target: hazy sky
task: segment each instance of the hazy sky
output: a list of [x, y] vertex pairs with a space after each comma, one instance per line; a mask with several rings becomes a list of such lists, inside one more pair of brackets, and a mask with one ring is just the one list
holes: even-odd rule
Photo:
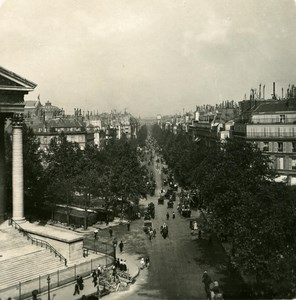
[[194, 110], [196, 105], [219, 103], [224, 100], [242, 100], [245, 93], [249, 94], [250, 88], [257, 87], [261, 83], [266, 85], [266, 96], [272, 93], [272, 81], [276, 82], [277, 92], [281, 95], [281, 87], [287, 88], [288, 83], [296, 83], [296, 2], [292, 0], [130, 0], [0, 0], [0, 65], [38, 84], [37, 89], [25, 99], [36, 99], [39, 93], [42, 105], [48, 100], [72, 114], [74, 106], [85, 110], [109, 111], [115, 109], [122, 111], [126, 109], [136, 116], [153, 116], [158, 113], [165, 114]]

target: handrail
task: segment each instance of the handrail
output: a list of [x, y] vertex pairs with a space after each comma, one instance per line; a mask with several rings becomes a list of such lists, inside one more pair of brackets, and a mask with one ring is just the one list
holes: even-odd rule
[[42, 248], [44, 244], [46, 246], [46, 250], [48, 247], [50, 250], [50, 252], [52, 252], [62, 260], [64, 260], [65, 266], [67, 266], [67, 259], [59, 252], [52, 246], [47, 242], [43, 240], [33, 237], [19, 225], [16, 221], [11, 218], [10, 220], [12, 225], [14, 224], [16, 229], [20, 231], [19, 232], [23, 233], [23, 235], [27, 237], [27, 239], [31, 240], [33, 245], [35, 242], [38, 247], [39, 243]]

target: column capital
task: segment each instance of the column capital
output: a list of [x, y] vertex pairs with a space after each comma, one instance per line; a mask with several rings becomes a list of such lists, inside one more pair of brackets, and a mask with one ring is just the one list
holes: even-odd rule
[[14, 113], [12, 117], [12, 126], [15, 127], [22, 127], [24, 118], [22, 113]]

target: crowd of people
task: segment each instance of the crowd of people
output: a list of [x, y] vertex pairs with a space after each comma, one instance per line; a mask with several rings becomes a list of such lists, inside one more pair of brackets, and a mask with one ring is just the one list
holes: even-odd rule
[[150, 261], [149, 257], [145, 257], [147, 258], [141, 258], [140, 263], [140, 267], [142, 270], [146, 267], [148, 269], [150, 265]]

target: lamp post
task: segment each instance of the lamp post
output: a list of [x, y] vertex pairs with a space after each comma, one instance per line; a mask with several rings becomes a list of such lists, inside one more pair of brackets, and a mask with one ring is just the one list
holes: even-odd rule
[[113, 242], [114, 254], [114, 263], [116, 260], [116, 254], [117, 242], [114, 238]]
[[94, 232], [94, 249], [95, 253], [97, 253], [96, 248], [96, 241], [98, 232], [97, 228]]
[[48, 288], [48, 300], [50, 300], [50, 276], [49, 274], [47, 278]]

